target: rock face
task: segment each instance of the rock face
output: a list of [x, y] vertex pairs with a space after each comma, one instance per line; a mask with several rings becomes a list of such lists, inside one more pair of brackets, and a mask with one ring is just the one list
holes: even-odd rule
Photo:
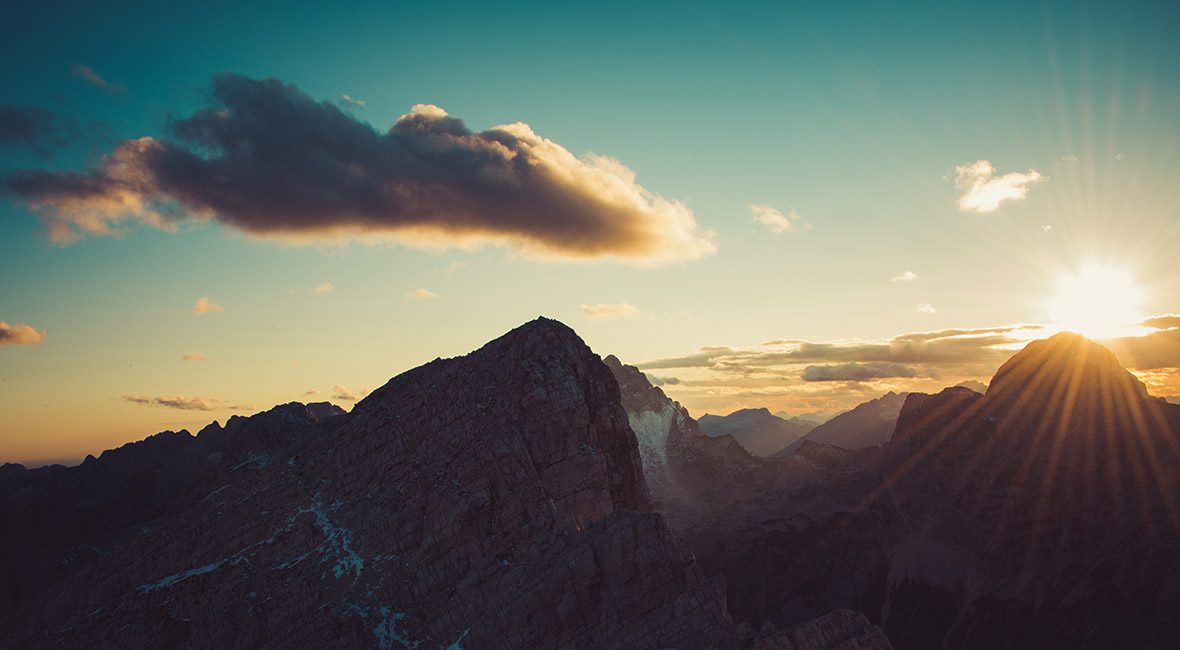
[[[179, 647], [570, 648], [740, 648], [777, 638], [730, 622], [722, 578], [706, 578], [697, 563], [673, 541], [661, 515], [651, 510], [637, 441], [611, 371], [564, 324], [539, 318], [463, 357], [436, 361], [398, 376], [347, 413], [329, 404], [290, 404], [192, 434], [168, 432], [113, 450], [74, 468], [52, 467], [30, 471], [12, 464], [0, 468], [0, 526], [5, 532], [0, 567], [0, 648]], [[776, 647], [833, 648], [864, 633], [856, 620], [839, 617], [807, 623], [816, 629]]]
[[890, 392], [883, 396], [859, 405], [850, 411], [843, 413], [816, 427], [800, 439], [769, 455], [775, 458], [787, 458], [794, 454], [804, 440], [840, 447], [846, 449], [858, 449], [885, 444], [893, 433], [898, 416], [905, 401], [906, 394]]
[[757, 456], [768, 456], [805, 436], [816, 427], [797, 420], [787, 420], [773, 415], [765, 408], [738, 410], [726, 416], [720, 416], [705, 414], [698, 419], [699, 427], [712, 438], [730, 434], [744, 449]]
[[654, 504], [668, 519], [674, 530], [681, 531], [699, 526], [701, 520], [725, 515], [730, 504], [810, 480], [819, 473], [815, 465], [807, 462], [785, 461], [758, 457], [745, 450], [732, 435], [708, 436], [680, 404], [667, 397], [660, 388], [652, 386], [638, 368], [623, 364], [613, 355], [603, 359], [619, 383], [623, 405], [639, 441], [641, 459]]
[[192, 435], [168, 433], [108, 453], [77, 468], [28, 471], [6, 465], [0, 524], [21, 539], [6, 542], [4, 607], [0, 644], [7, 647], [88, 647], [95, 643], [125, 647], [265, 647], [294, 645], [384, 647], [737, 647], [741, 642], [725, 611], [722, 588], [674, 546], [659, 514], [650, 512], [637, 447], [611, 373], [571, 330], [554, 321], [537, 320], [464, 357], [433, 362], [397, 377], [342, 416], [325, 407], [292, 405]]
[[866, 449], [817, 481], [746, 504], [729, 519], [687, 541], [704, 569], [727, 577], [730, 610], [737, 621], [788, 627], [840, 607], [855, 608], [883, 627], [895, 645], [908, 648], [1046, 648], [1169, 647], [1180, 631], [1180, 409], [1150, 396], [1134, 376], [1122, 369], [1109, 351], [1078, 336], [1064, 334], [1030, 344], [998, 370], [985, 395], [957, 386], [935, 395], [909, 394], [891, 439], [881, 449]]

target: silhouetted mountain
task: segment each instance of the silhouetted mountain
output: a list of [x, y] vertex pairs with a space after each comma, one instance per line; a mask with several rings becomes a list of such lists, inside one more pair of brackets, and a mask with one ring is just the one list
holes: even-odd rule
[[851, 410], [836, 416], [813, 429], [803, 437], [770, 455], [775, 458], [789, 458], [805, 440], [849, 449], [859, 449], [872, 446], [879, 446], [888, 441], [893, 433], [897, 418], [907, 394], [890, 392], [881, 397], [861, 404]]
[[708, 414], [702, 415], [698, 420], [701, 429], [712, 438], [730, 434], [746, 450], [758, 456], [768, 456], [801, 438], [813, 429], [815, 425], [783, 419], [771, 414], [767, 408], [738, 410], [726, 416], [720, 416]]
[[705, 577], [692, 557], [673, 542], [660, 514], [650, 510], [638, 445], [613, 374], [573, 331], [558, 322], [539, 318], [465, 356], [432, 362], [393, 378], [346, 414], [333, 406], [291, 404], [203, 429], [199, 434], [165, 432], [69, 468], [0, 467], [0, 528], [6, 531], [0, 565], [0, 647], [131, 647], [624, 648], [643, 647], [796, 648], [889, 647], [882, 634], [859, 614], [837, 610], [796, 626], [754, 628], [733, 625], [726, 610], [723, 579]]
[[1064, 334], [1030, 344], [998, 370], [985, 396], [958, 386], [935, 395], [909, 394], [890, 442], [793, 491], [767, 495], [761, 502], [738, 504], [744, 511], [687, 541], [705, 570], [727, 576], [730, 610], [738, 621], [790, 625], [836, 607], [856, 608], [883, 626], [898, 648], [1159, 648], [1171, 646], [1180, 630], [1180, 408], [1148, 395], [1140, 381], [1120, 367], [1111, 352], [1078, 336]]

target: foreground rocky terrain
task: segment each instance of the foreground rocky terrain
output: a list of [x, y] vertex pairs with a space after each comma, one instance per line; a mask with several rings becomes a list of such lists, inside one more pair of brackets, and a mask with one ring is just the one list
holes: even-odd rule
[[1062, 334], [1030, 344], [998, 370], [985, 395], [957, 386], [935, 395], [909, 394], [892, 435], [883, 448], [866, 450], [812, 482], [739, 503], [682, 537], [707, 573], [726, 576], [730, 610], [736, 620], [790, 625], [838, 607], [859, 610], [885, 629], [894, 645], [907, 648], [1171, 648], [1180, 631], [1180, 408], [1155, 398], [1102, 347], [1075, 335]]
[[[568, 327], [539, 318], [462, 358], [438, 360], [398, 376], [346, 413], [328, 404], [290, 404], [198, 432], [166, 432], [87, 460], [77, 468], [0, 466], [0, 644], [4, 647], [184, 647], [571, 648], [887, 648], [890, 644], [862, 613], [837, 608], [791, 626], [735, 624], [728, 612], [724, 577], [706, 576], [691, 554], [678, 545], [650, 498], [644, 470], [653, 453], [675, 457], [664, 477], [653, 470], [652, 484], [714, 492], [747, 470], [772, 483], [778, 470], [733, 444], [709, 438], [671, 412], [679, 430], [634, 427], [611, 371]], [[663, 435], [665, 446], [653, 445], [652, 435]]]
[[565, 325], [539, 318], [463, 357], [432, 362], [394, 378], [347, 413], [329, 404], [290, 404], [198, 432], [165, 432], [69, 467], [0, 466], [0, 527], [9, 534], [0, 537], [0, 647], [123, 647], [630, 648], [749, 648], [795, 650], [901, 648], [1166, 648], [1180, 636], [1180, 408], [1155, 398], [1101, 346], [1067, 333], [1030, 344], [1000, 368], [984, 395], [963, 387], [905, 397], [893, 431], [875, 446], [851, 449], [803, 438], [787, 459], [755, 457], [729, 435], [707, 436], [682, 407], [617, 358], [600, 359]]

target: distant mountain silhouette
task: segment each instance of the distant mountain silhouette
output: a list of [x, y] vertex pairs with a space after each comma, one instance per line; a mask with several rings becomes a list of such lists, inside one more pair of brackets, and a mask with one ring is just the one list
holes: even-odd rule
[[997, 370], [985, 396], [964, 387], [949, 388], [936, 395], [912, 394], [906, 398], [893, 436], [885, 445], [797, 490], [770, 494], [686, 541], [706, 571], [727, 576], [730, 608], [737, 620], [788, 625], [836, 607], [854, 607], [882, 625], [898, 648], [1150, 648], [1171, 646], [1180, 630], [1180, 408], [1153, 397], [1105, 348], [1076, 335], [1060, 334], [1028, 345]]
[[[0, 648], [274, 647], [473, 648], [889, 648], [885, 635], [861, 614], [838, 607], [793, 626], [735, 626], [726, 609], [723, 578], [705, 576], [693, 558], [674, 541], [660, 513], [652, 511], [637, 439], [611, 370], [567, 326], [539, 318], [461, 358], [439, 359], [396, 377], [345, 413], [331, 404], [290, 404], [191, 433], [169, 431], [89, 459], [76, 468], [0, 466]], [[689, 431], [705, 445], [688, 444], [677, 470], [717, 469], [716, 481], [724, 480], [732, 456], [762, 463], [733, 444], [713, 451], [715, 439]]]
[[753, 408], [739, 410], [724, 416], [706, 414], [697, 419], [701, 429], [712, 438], [730, 434], [746, 450], [758, 456], [767, 456], [798, 440], [815, 428], [815, 425], [781, 418], [774, 415], [766, 408]]
[[906, 393], [889, 392], [881, 397], [861, 404], [851, 410], [838, 415], [813, 429], [800, 439], [786, 445], [769, 456], [776, 458], [789, 458], [805, 440], [830, 445], [852, 450], [882, 445], [889, 440], [893, 433], [896, 422], [905, 400]]

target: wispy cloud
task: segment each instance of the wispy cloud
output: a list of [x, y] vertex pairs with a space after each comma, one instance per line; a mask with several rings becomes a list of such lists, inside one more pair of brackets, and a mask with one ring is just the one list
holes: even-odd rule
[[801, 380], [808, 382], [845, 381], [863, 381], [887, 378], [910, 378], [919, 376], [918, 369], [899, 363], [885, 362], [865, 363], [849, 362], [843, 364], [807, 366], [801, 374]]
[[335, 399], [346, 401], [357, 401], [369, 394], [370, 389], [364, 388], [354, 391], [342, 385], [335, 385], [333, 397]]
[[590, 318], [598, 320], [603, 320], [634, 317], [643, 314], [642, 310], [628, 303], [601, 303], [592, 305], [582, 305], [581, 310], [583, 314]]
[[58, 113], [34, 106], [24, 105], [0, 104], [0, 147], [7, 148], [20, 147], [40, 157], [48, 157], [53, 149], [64, 147], [74, 141], [86, 138], [77, 124]]
[[1026, 197], [1032, 184], [1043, 180], [1043, 175], [1033, 168], [1023, 172], [1013, 172], [998, 176], [992, 163], [986, 160], [979, 160], [972, 163], [968, 163], [956, 167], [955, 185], [961, 192], [957, 205], [959, 209], [965, 212], [991, 213], [1005, 203], [1020, 200]]
[[214, 313], [224, 312], [224, 308], [220, 305], [211, 301], [208, 296], [201, 296], [196, 302], [192, 310], [193, 313], [199, 315]]
[[123, 395], [124, 400], [128, 402], [143, 405], [156, 406], [184, 410], [215, 411], [222, 410], [245, 411], [253, 410], [253, 406], [247, 405], [234, 404], [221, 399], [200, 397], [186, 397], [178, 395], [169, 395], [152, 397], [133, 394]]
[[319, 295], [332, 291], [336, 287], [330, 282], [323, 282], [315, 287], [312, 294]]
[[222, 75], [213, 80], [212, 104], [170, 124], [168, 137], [125, 140], [93, 167], [82, 171], [22, 170], [3, 178], [3, 191], [21, 200], [44, 221], [52, 241], [65, 244], [85, 236], [117, 234], [119, 226], [138, 224], [171, 230], [184, 219], [212, 219], [248, 235], [314, 245], [351, 239], [390, 240], [426, 248], [509, 246], [537, 259], [614, 259], [649, 265], [699, 258], [715, 252], [714, 233], [699, 226], [691, 209], [637, 184], [635, 172], [613, 158], [597, 155], [577, 156], [520, 121], [476, 132], [438, 106], [419, 104], [397, 119], [389, 129], [380, 131], [346, 113], [334, 102], [320, 102], [281, 80]]
[[662, 386], [677, 385], [681, 382], [679, 378], [671, 376], [660, 376], [644, 373], [649, 382], [656, 386]]
[[71, 64], [70, 69], [72, 74], [89, 84], [106, 92], [119, 93], [125, 92], [126, 88], [120, 84], [115, 84], [110, 82], [91, 67], [80, 63], [75, 62]]
[[182, 355], [182, 360], [186, 362], [199, 362], [204, 361], [208, 358], [203, 353], [195, 352], [194, 353], [190, 353]]
[[314, 388], [310, 388], [303, 393], [304, 396], [315, 396], [319, 395], [319, 390]]
[[10, 324], [4, 321], [0, 321], [0, 346], [11, 345], [36, 345], [41, 343], [46, 339], [46, 334], [45, 330], [39, 330], [29, 325], [16, 323]]
[[919, 275], [907, 269], [906, 271], [891, 278], [889, 282], [903, 282], [908, 283], [913, 282], [919, 279]]
[[916, 307], [916, 311], [920, 313], [931, 314], [936, 312], [935, 308], [929, 303], [921, 303]]
[[800, 216], [794, 209], [790, 209], [786, 214], [775, 208], [767, 205], [752, 204], [750, 207], [752, 214], [753, 221], [764, 226], [773, 233], [780, 234], [793, 230], [800, 221]]
[[431, 300], [439, 298], [438, 294], [424, 288], [419, 288], [407, 293], [406, 297], [413, 300]]
[[342, 93], [340, 97], [340, 102], [345, 105], [361, 108], [365, 107], [366, 103], [364, 99], [357, 99], [346, 93]]

